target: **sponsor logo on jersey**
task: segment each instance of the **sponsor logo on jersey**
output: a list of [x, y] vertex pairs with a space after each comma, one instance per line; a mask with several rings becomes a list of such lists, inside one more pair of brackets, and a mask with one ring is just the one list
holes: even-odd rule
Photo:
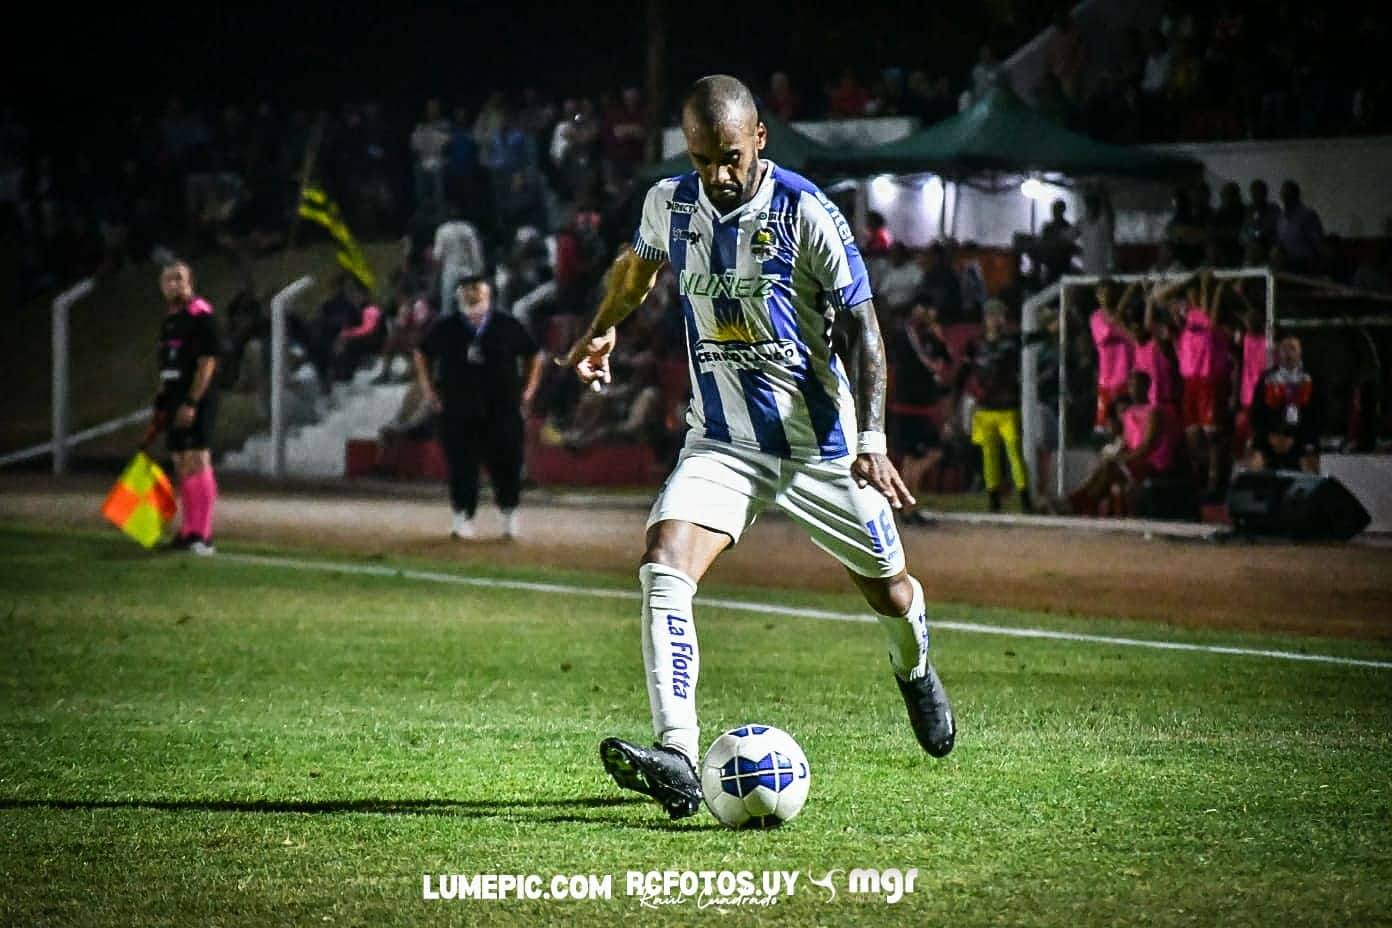
[[854, 234], [841, 212], [829, 198], [822, 191], [817, 191], [815, 195], [817, 200], [826, 210], [833, 222], [844, 244], [849, 245], [854, 244]]
[[683, 270], [678, 279], [679, 291], [682, 295], [714, 298], [765, 299], [772, 294], [774, 283], [780, 279], [777, 274], [767, 274], [754, 277], [738, 276], [731, 270], [718, 275]]
[[684, 241], [693, 245], [699, 243], [702, 237], [701, 233], [688, 230], [677, 229], [672, 231], [672, 238], [678, 241]]
[[797, 343], [788, 339], [754, 341], [702, 339], [696, 343], [693, 357], [700, 371], [704, 373], [720, 368], [740, 370], [760, 370], [771, 366], [790, 367], [798, 363], [800, 355]]
[[671, 200], [667, 200], [666, 207], [670, 212], [685, 214], [693, 214], [697, 211], [695, 203], [685, 203]]
[[772, 259], [777, 253], [775, 236], [771, 229], [761, 228], [754, 232], [751, 238], [751, 252], [755, 258], [762, 262]]

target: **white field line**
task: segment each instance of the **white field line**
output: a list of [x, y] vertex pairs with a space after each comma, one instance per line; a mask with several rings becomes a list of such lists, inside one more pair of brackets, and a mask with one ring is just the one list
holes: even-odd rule
[[[406, 579], [472, 587], [514, 590], [556, 595], [579, 596], [635, 601], [641, 597], [638, 592], [509, 579], [473, 577], [441, 572], [352, 563], [337, 563], [255, 555], [226, 553], [217, 556], [222, 560], [296, 570], [340, 573]], [[1392, 661], [1353, 658], [1285, 651], [1075, 633], [1045, 629], [1002, 626], [956, 621], [930, 620], [932, 629], [1023, 638], [1060, 640], [1122, 646], [1311, 662], [1392, 670]], [[874, 616], [717, 598], [701, 598], [699, 606], [762, 614], [835, 621], [876, 623]]]

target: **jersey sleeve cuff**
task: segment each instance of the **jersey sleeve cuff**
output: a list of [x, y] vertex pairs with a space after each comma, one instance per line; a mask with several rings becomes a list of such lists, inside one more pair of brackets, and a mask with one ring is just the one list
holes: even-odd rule
[[633, 252], [641, 258], [651, 261], [658, 261], [665, 260], [667, 256], [665, 252], [649, 244], [643, 240], [641, 236], [635, 236], [632, 245]]

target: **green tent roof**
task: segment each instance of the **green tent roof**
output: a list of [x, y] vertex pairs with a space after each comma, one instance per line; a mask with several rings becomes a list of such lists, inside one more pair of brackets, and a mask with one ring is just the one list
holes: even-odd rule
[[[828, 160], [836, 154], [837, 150], [806, 135], [771, 114], [760, 113], [767, 132], [767, 141], [763, 156], [773, 161], [781, 167], [800, 173], [814, 171], [813, 162]], [[652, 180], [689, 173], [693, 168], [688, 154], [684, 150], [664, 160], [644, 165], [639, 173], [643, 179]]]
[[1118, 175], [1152, 177], [1158, 179], [1189, 175], [1202, 170], [1200, 161], [1163, 155], [1137, 147], [1105, 143], [1066, 129], [1026, 105], [1013, 91], [998, 87], [968, 109], [899, 140], [872, 147], [838, 150], [833, 153], [814, 156], [809, 167], [827, 172], [864, 174], [879, 173], [934, 173], [965, 179], [971, 175], [995, 172], [1055, 172], [1072, 176]]

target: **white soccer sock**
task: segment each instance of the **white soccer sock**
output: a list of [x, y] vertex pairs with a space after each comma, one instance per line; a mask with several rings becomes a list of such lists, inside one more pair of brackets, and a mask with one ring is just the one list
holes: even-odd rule
[[682, 572], [663, 565], [648, 563], [640, 568], [639, 575], [643, 593], [642, 646], [655, 737], [661, 745], [680, 751], [695, 765], [698, 757], [699, 739], [695, 697], [699, 668], [699, 657], [692, 605], [697, 583]]
[[927, 622], [925, 597], [921, 585], [911, 575], [908, 579], [914, 592], [908, 614], [898, 616], [878, 615], [880, 623], [887, 633], [890, 646], [889, 654], [892, 667], [896, 674], [906, 680], [917, 680], [927, 673], [929, 650], [929, 631]]

